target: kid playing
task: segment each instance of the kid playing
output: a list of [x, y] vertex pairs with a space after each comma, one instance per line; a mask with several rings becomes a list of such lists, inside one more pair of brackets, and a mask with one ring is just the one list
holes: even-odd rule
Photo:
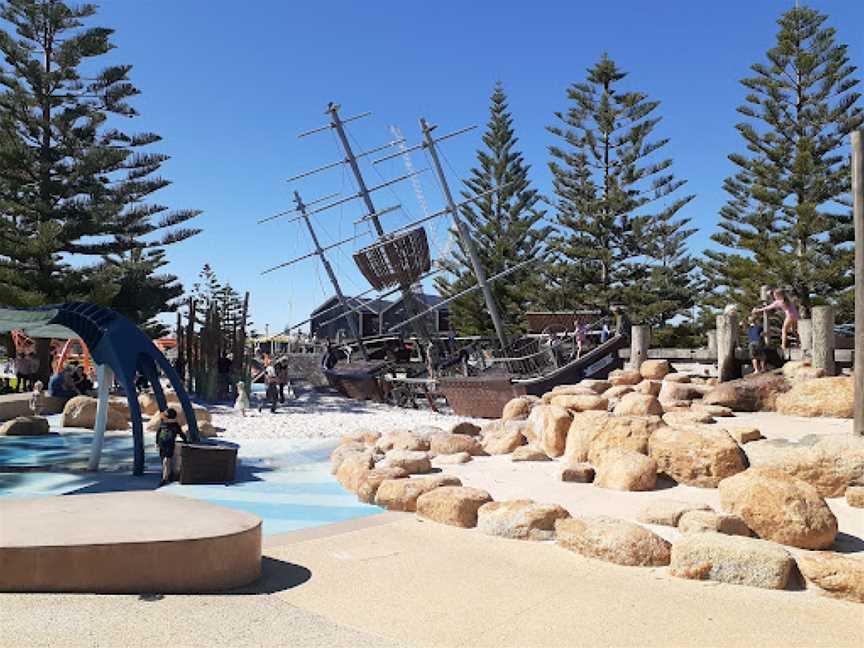
[[788, 342], [789, 334], [795, 331], [797, 327], [797, 323], [800, 318], [799, 312], [790, 299], [783, 290], [779, 289], [773, 290], [774, 302], [761, 308], [754, 308], [751, 314], [758, 314], [773, 310], [780, 309], [784, 311], [785, 317], [782, 327], [781, 342], [781, 347], [785, 352], [789, 347]]
[[172, 461], [174, 453], [176, 436], [180, 436], [184, 442], [189, 442], [185, 434], [184, 434], [176, 420], [177, 416], [176, 410], [169, 407], [160, 413], [160, 426], [156, 438], [156, 444], [159, 448], [159, 452], [162, 463], [162, 478], [159, 484], [160, 487], [168, 483], [170, 480], [172, 472]]
[[750, 322], [747, 332], [750, 353], [752, 360], [753, 368], [755, 373], [761, 373], [766, 371], [766, 354], [763, 334], [764, 334], [763, 328], [759, 322], [759, 316], [751, 313]]

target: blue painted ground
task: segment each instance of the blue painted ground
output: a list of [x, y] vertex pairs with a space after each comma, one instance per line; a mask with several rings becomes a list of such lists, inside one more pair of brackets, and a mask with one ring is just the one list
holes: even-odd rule
[[[159, 491], [189, 497], [256, 514], [262, 518], [264, 534], [281, 533], [381, 513], [381, 508], [357, 502], [356, 498], [337, 483], [329, 472], [328, 455], [334, 443], [300, 444], [287, 441], [270, 440], [242, 442], [236, 482], [226, 485], [190, 485], [170, 484]], [[102, 458], [102, 471], [95, 473], [84, 472], [89, 455], [92, 432], [67, 432], [61, 435], [34, 438], [18, 437], [0, 437], [0, 497], [23, 497], [156, 489], [159, 479], [159, 464], [152, 434], [146, 435], [147, 473], [141, 477], [131, 477], [132, 440], [129, 434], [107, 436]]]

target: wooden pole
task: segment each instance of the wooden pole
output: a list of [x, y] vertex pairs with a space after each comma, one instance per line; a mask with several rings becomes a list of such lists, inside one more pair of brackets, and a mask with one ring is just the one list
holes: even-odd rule
[[717, 350], [717, 329], [712, 329], [707, 332], [707, 347], [709, 352], [716, 358]]
[[851, 133], [852, 151], [852, 178], [853, 212], [855, 235], [855, 338], [854, 360], [855, 400], [853, 433], [864, 437], [864, 129]]
[[650, 327], [642, 325], [636, 325], [631, 327], [631, 344], [630, 367], [637, 370], [640, 369], [641, 365], [647, 358], [647, 354], [650, 343]]
[[[769, 311], [764, 311], [762, 315], [763, 321], [763, 336], [766, 342], [766, 344], [770, 346], [771, 342], [770, 323]], [[764, 304], [772, 300], [771, 297], [771, 291], [770, 287], [766, 285], [762, 285], [760, 288], [760, 298]]]
[[834, 311], [833, 306], [815, 306], [811, 309], [812, 319], [812, 367], [824, 369], [827, 376], [834, 376], [836, 372], [835, 360]]
[[724, 382], [739, 377], [739, 370], [735, 356], [738, 334], [738, 320], [736, 312], [717, 316], [717, 363], [719, 381]]
[[798, 323], [798, 334], [800, 343], [800, 347], [804, 356], [809, 355], [812, 348], [812, 332], [813, 328], [812, 323], [812, 319], [808, 318], [802, 318]]

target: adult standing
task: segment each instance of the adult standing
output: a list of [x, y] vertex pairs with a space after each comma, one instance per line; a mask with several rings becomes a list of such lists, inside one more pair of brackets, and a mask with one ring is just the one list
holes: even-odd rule
[[284, 392], [286, 384], [288, 380], [288, 372], [286, 363], [280, 360], [276, 365], [275, 373], [278, 386], [278, 396], [280, 404], [284, 404], [285, 400], [285, 396]]

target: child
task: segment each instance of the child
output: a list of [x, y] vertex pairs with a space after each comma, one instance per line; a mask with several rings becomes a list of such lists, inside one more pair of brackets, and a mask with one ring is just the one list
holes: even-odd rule
[[234, 408], [235, 411], [239, 411], [245, 418], [245, 410], [250, 408], [250, 401], [245, 389], [245, 385], [243, 381], [239, 381], [236, 383], [237, 397], [235, 401]]
[[759, 322], [759, 317], [755, 314], [751, 314], [750, 319], [750, 324], [747, 331], [749, 349], [752, 360], [754, 372], [759, 373], [766, 371], [766, 358], [763, 328]]
[[576, 319], [574, 330], [574, 337], [576, 345], [576, 357], [577, 359], [581, 357], [585, 346], [588, 326]]
[[189, 442], [185, 434], [184, 434], [176, 420], [177, 416], [176, 410], [169, 407], [160, 413], [160, 426], [156, 438], [156, 444], [159, 448], [159, 452], [162, 463], [162, 478], [158, 486], [163, 486], [169, 482], [172, 474], [172, 461], [174, 453], [176, 436], [180, 436], [184, 442]]
[[37, 380], [33, 386], [29, 401], [29, 406], [33, 416], [40, 416], [43, 398], [43, 383]]
[[798, 320], [801, 318], [797, 309], [783, 290], [779, 289], [773, 290], [774, 301], [770, 304], [761, 308], [754, 308], [752, 312], [754, 314], [762, 313], [773, 310], [780, 309], [784, 311], [785, 315], [784, 321], [782, 326], [781, 341], [781, 347], [784, 351], [789, 348], [788, 341], [789, 335], [796, 330]]

